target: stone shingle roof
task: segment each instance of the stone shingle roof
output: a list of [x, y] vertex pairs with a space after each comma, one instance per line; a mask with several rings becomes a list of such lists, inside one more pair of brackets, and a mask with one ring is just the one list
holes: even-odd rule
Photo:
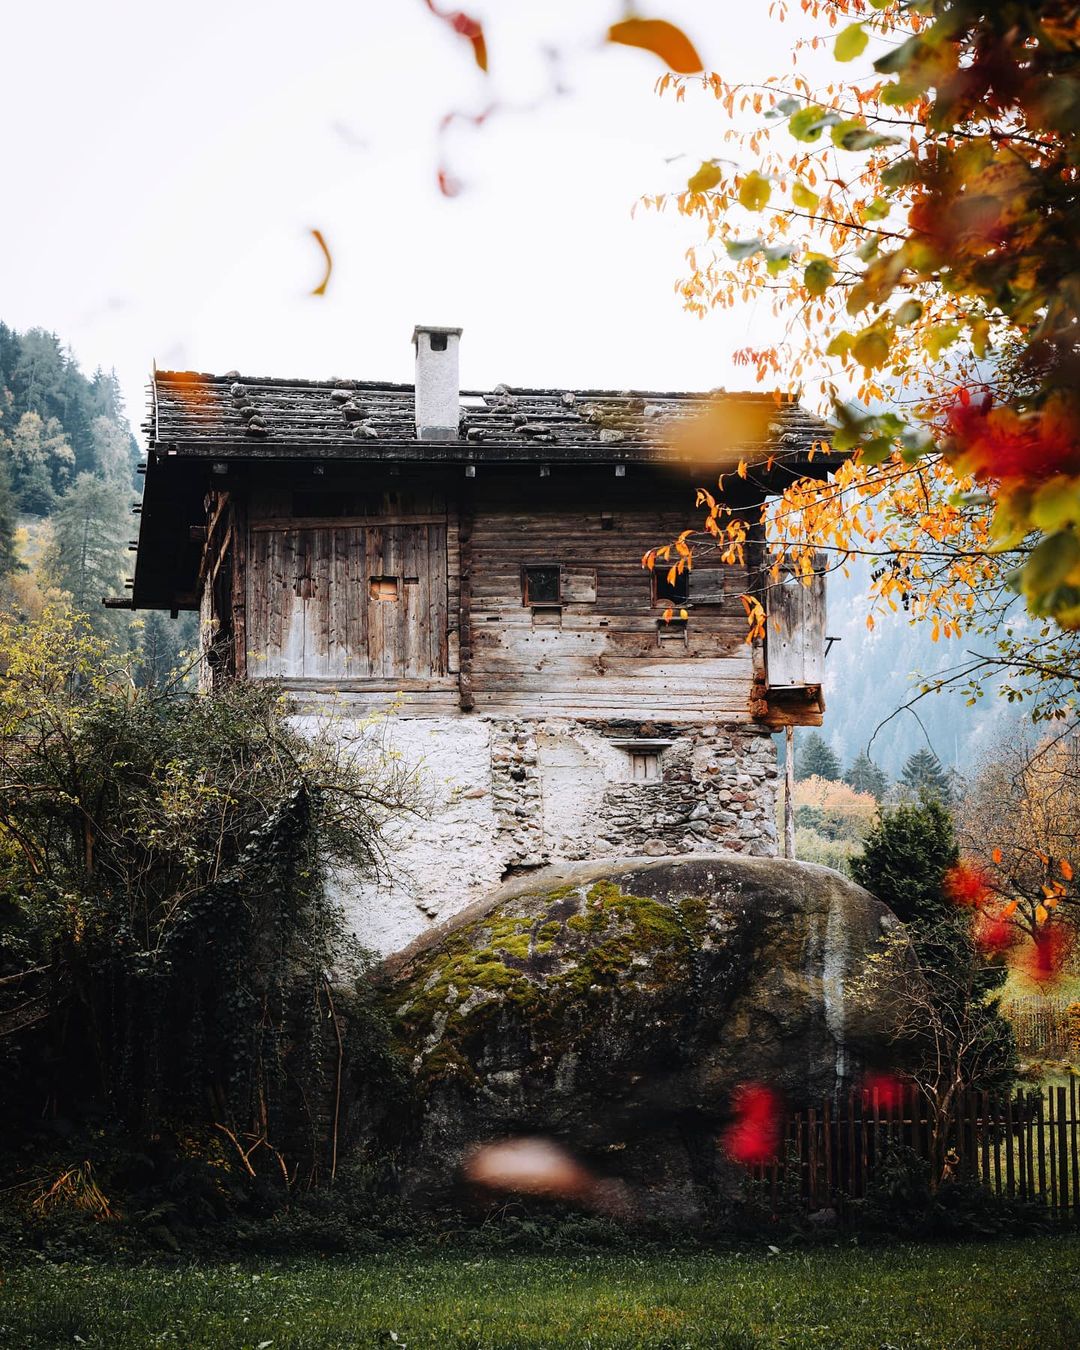
[[801, 458], [828, 439], [828, 425], [796, 404], [777, 405], [771, 395], [753, 392], [698, 394], [591, 390], [511, 389], [501, 384], [490, 391], [463, 391], [459, 440], [447, 442], [419, 442], [415, 432], [413, 386], [343, 380], [320, 382], [157, 371], [151, 389], [151, 417], [145, 425], [153, 449], [191, 455], [210, 454], [247, 457], [436, 458], [567, 459], [681, 459], [679, 431], [717, 399], [741, 422], [760, 429], [745, 445]]

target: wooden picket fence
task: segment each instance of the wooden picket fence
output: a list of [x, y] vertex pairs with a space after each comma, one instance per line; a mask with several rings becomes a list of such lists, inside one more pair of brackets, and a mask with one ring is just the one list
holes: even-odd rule
[[[996, 1194], [1042, 1206], [1055, 1222], [1080, 1224], [1080, 1118], [1076, 1078], [1068, 1084], [1001, 1098], [982, 1092], [962, 1093], [948, 1122], [943, 1154], [950, 1173], [979, 1181]], [[830, 1207], [842, 1211], [848, 1201], [864, 1197], [881, 1166], [897, 1146], [905, 1146], [927, 1160], [931, 1155], [931, 1122], [924, 1097], [909, 1084], [887, 1092], [852, 1092], [836, 1102], [825, 1100], [816, 1108], [794, 1112], [787, 1118], [778, 1155], [771, 1163], [756, 1164], [749, 1170], [776, 1210], [781, 1195], [800, 1198], [810, 1212]]]
[[1002, 1012], [1013, 1027], [1018, 1047], [1022, 1055], [1066, 1059], [1073, 1050], [1069, 1011], [1071, 1000], [1065, 997], [1035, 995], [1011, 1000], [1002, 1004]]

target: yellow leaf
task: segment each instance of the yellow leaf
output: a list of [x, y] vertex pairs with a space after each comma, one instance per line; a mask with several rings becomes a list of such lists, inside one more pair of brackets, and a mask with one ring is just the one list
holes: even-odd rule
[[839, 62], [847, 62], [861, 54], [868, 44], [868, 36], [861, 23], [853, 23], [841, 31], [835, 40], [834, 51], [835, 59]]
[[852, 353], [856, 360], [867, 370], [879, 369], [888, 361], [890, 346], [888, 338], [878, 329], [868, 329], [857, 336], [852, 346]]
[[717, 186], [722, 176], [719, 167], [715, 164], [707, 161], [702, 163], [700, 167], [688, 181], [688, 187], [691, 192], [698, 193], [703, 193]]
[[796, 181], [792, 188], [792, 201], [795, 206], [813, 213], [818, 205], [820, 197], [800, 181]]
[[738, 195], [740, 203], [748, 210], [756, 212], [762, 210], [768, 203], [771, 193], [771, 186], [767, 178], [755, 170], [744, 178], [739, 188]]
[[1038, 923], [1042, 923], [1046, 922], [1049, 916], [1048, 911], [1044, 905], [1041, 904], [1036, 907], [1036, 920]]
[[655, 53], [673, 72], [684, 74], [693, 74], [703, 70], [703, 64], [691, 41], [681, 30], [667, 21], [636, 18], [631, 18], [615, 24], [610, 28], [607, 36], [609, 42], [640, 48]]

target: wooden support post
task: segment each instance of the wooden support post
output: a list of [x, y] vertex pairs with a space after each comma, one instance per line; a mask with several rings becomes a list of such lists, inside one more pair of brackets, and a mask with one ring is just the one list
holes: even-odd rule
[[785, 779], [784, 802], [784, 856], [792, 860], [795, 856], [795, 831], [793, 795], [794, 789], [794, 728], [789, 724], [785, 729]]

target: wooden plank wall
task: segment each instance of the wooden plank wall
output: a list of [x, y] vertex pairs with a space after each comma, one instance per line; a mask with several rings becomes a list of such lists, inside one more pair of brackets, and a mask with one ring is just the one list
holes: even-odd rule
[[[747, 721], [754, 667], [740, 595], [750, 585], [744, 570], [699, 561], [688, 625], [665, 625], [640, 556], [649, 548], [674, 538], [691, 520], [693, 495], [684, 483], [666, 489], [621, 481], [602, 495], [575, 481], [491, 476], [470, 481], [445, 494], [422, 489], [383, 493], [327, 493], [325, 501], [283, 489], [264, 489], [249, 498], [244, 613], [249, 677], [281, 677], [290, 687], [364, 695], [397, 690], [435, 697], [431, 710], [476, 709], [492, 715]], [[559, 564], [564, 602], [553, 610], [523, 603], [522, 568], [534, 564]], [[372, 598], [371, 578], [398, 577], [397, 603]]]
[[[748, 583], [742, 569], [726, 568], [722, 587], [701, 588], [720, 603], [693, 605], [686, 630], [661, 623], [665, 603], [653, 603], [651, 579], [640, 563], [645, 550], [672, 539], [688, 525], [691, 499], [684, 486], [664, 493], [654, 485], [645, 493], [626, 489], [609, 505], [557, 483], [534, 485], [527, 495], [501, 484], [477, 482], [472, 540], [471, 615], [472, 687], [477, 709], [495, 714], [692, 719], [702, 715], [747, 721], [753, 661], [740, 595]], [[522, 567], [548, 563], [562, 566], [564, 603], [558, 616], [542, 614], [523, 604]]]

